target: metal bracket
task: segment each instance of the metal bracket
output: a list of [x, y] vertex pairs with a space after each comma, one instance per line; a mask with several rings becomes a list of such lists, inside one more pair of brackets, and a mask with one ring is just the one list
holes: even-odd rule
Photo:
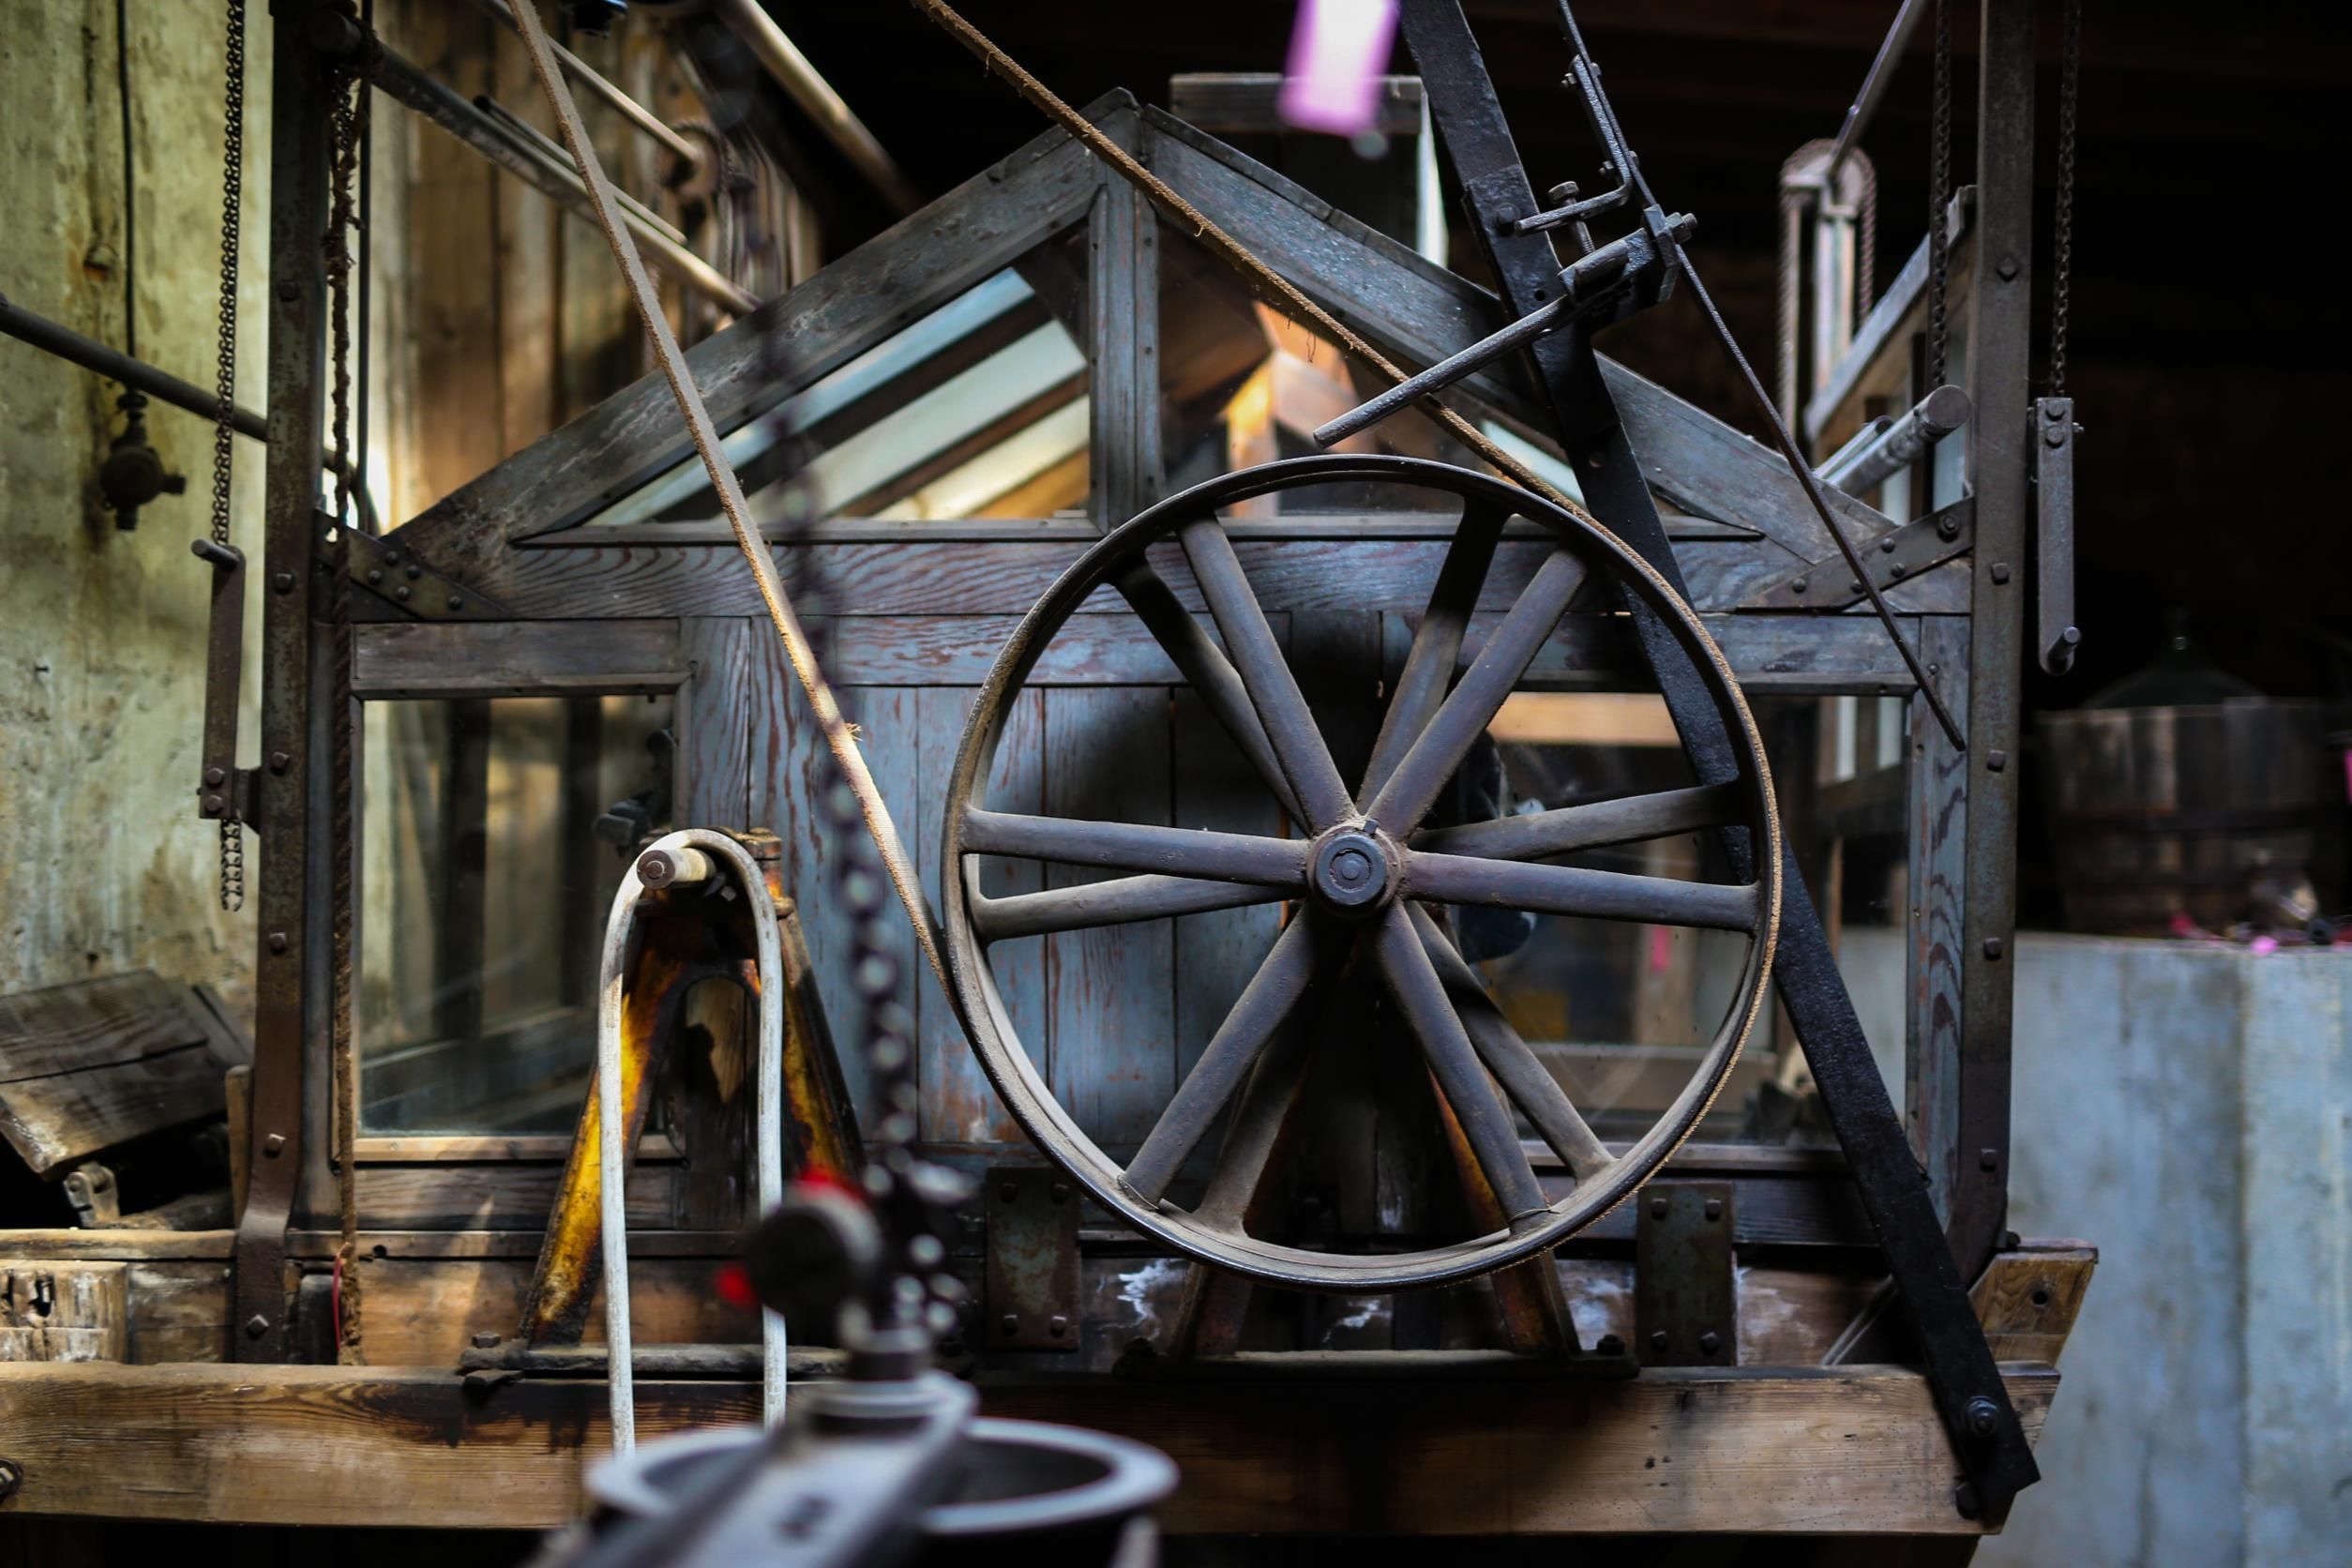
[[[1964, 496], [1937, 512], [1857, 543], [1857, 549], [1882, 592], [1969, 551], [1974, 545], [1974, 497]], [[1834, 553], [1805, 565], [1754, 592], [1739, 608], [1743, 611], [1838, 611], [1861, 601], [1862, 591], [1842, 556]]]
[[108, 1167], [96, 1161], [84, 1161], [65, 1178], [65, 1195], [75, 1213], [77, 1225], [85, 1229], [107, 1229], [120, 1219], [119, 1189], [113, 1174]]
[[1733, 1256], [1733, 1187], [1728, 1182], [1652, 1181], [1636, 1194], [1636, 1355], [1645, 1366], [1734, 1365], [1738, 1362], [1737, 1303]]
[[236, 766], [238, 716], [241, 692], [247, 566], [244, 554], [234, 547], [199, 537], [191, 544], [192, 552], [210, 566], [212, 579], [207, 628], [198, 796], [201, 815], [209, 820], [251, 822], [254, 818], [253, 771]]
[[430, 621], [507, 620], [509, 612], [502, 606], [470, 587], [435, 571], [393, 538], [347, 530], [348, 567], [353, 583], [413, 617]]
[[2082, 429], [2074, 421], [2071, 398], [2046, 398], [2036, 400], [2032, 418], [2037, 535], [2037, 656], [2046, 673], [2061, 676], [2072, 668], [2081, 635], [2074, 622], [2074, 438]]
[[991, 1168], [986, 1179], [986, 1343], [989, 1349], [1075, 1351], [1079, 1342], [1079, 1290], [1078, 1218], [1083, 1206], [1078, 1189], [1061, 1170], [1038, 1167]]

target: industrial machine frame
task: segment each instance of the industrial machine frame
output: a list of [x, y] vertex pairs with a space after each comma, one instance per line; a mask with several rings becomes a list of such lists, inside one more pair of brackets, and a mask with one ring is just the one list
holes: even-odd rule
[[[1905, 1119], [1889, 1103], [1793, 858], [1785, 872], [1777, 980], [1843, 1152], [1685, 1145], [1630, 1205], [1581, 1230], [1581, 1244], [1662, 1258], [1687, 1202], [1727, 1223], [1694, 1273], [1729, 1281], [1734, 1246], [1895, 1282], [1820, 1307], [1852, 1319], [1816, 1364], [1740, 1364], [1739, 1344], [1666, 1366], [1619, 1346], [1582, 1347], [1559, 1307], [1500, 1352], [1233, 1354], [1234, 1305], [1199, 1286], [1183, 1305], [1192, 1355], [1088, 1361], [1082, 1289], [1162, 1251], [1078, 1214], [1017, 1221], [1035, 1162], [1012, 1138], [926, 1137], [936, 1156], [991, 1177], [969, 1267], [996, 1283], [1000, 1229], [1047, 1249], [1017, 1289], [1064, 1305], [1067, 1351], [1019, 1324], [988, 1334], [976, 1368], [989, 1411], [1104, 1427], [1166, 1447], [1185, 1470], [1168, 1525], [1193, 1530], [1706, 1531], [1972, 1536], [1997, 1527], [2020, 1485], [2093, 1259], [2080, 1244], [2024, 1245], [2006, 1231], [2017, 736], [2028, 593], [2034, 0], [1985, 0], [1976, 181], [1952, 294], [1968, 328], [1967, 495], [1908, 523], [1832, 490], [1837, 526], [1864, 552], [1894, 617], [1884, 626], [1853, 592], [1791, 598], [1791, 580], [1846, 579], [1833, 539], [1783, 458], [1603, 357], [1572, 327], [1459, 387], [1483, 413], [1565, 457], [1596, 514], [1690, 600], [1748, 691], [1904, 698], [1909, 756], [1873, 783], [1910, 831]], [[336, 528], [321, 510], [335, 31], [283, 24], [307, 8], [279, 0], [274, 48], [262, 756], [247, 808], [262, 842], [248, 1194], [235, 1234], [15, 1233], [7, 1252], [127, 1262], [199, 1289], [228, 1263], [227, 1365], [0, 1367], [0, 1412], [34, 1512], [307, 1522], [496, 1525], [553, 1522], [574, 1510], [602, 1395], [476, 1357], [463, 1380], [447, 1370], [490, 1302], [520, 1290], [566, 1139], [356, 1138], [350, 1170], [333, 1162], [336, 929], [351, 918], [358, 792], [336, 787], [336, 730], [370, 700], [671, 692], [680, 706], [678, 822], [822, 836], [824, 813], [761, 775], [812, 744], [785, 713], [783, 671], [732, 545], [714, 525], [575, 526], [687, 452], [660, 378], [641, 381], [382, 537]], [[903, 694], [912, 724], [954, 726], [1011, 625], [1097, 536], [1159, 498], [1159, 227], [1143, 195], [1053, 129], [693, 351], [694, 375], [722, 429], [736, 428], [1078, 223], [1087, 226], [1093, 525], [816, 523], [785, 543], [859, 597], [835, 606], [838, 681]], [[1548, 234], [1515, 228], [1538, 207], [1456, 3], [1408, 0], [1406, 37], [1501, 297], [1449, 274], [1176, 118], [1113, 94], [1085, 111], [1101, 131], [1351, 328], [1411, 366], [1432, 365], [1538, 307], [1560, 266]], [[1808, 435], [1833, 447], [1893, 375], [1924, 303], [1924, 253], [1892, 286], [1806, 415]], [[1364, 600], [1421, 595], [1447, 538], [1289, 520], [1241, 525], [1268, 540], [1345, 546]], [[1703, 784], [1732, 777], [1719, 711], [1658, 617], [1634, 604], [1635, 626]], [[333, 1357], [345, 1185], [369, 1299], [426, 1326], [381, 1337], [369, 1366], [301, 1364]], [[640, 1422], [652, 1430], [753, 1415], [759, 1384], [641, 1373]], [[630, 1239], [653, 1288], [682, 1303], [729, 1248], [727, 1225], [682, 1220]], [[926, 1033], [926, 1060], [967, 1096], [986, 1094], [961, 1046]], [[1889, 636], [1908, 638], [1967, 736], [1953, 744]], [[674, 1308], [678, 1337], [721, 1337], [701, 1304]], [[921, 630], [923, 673], [892, 663], [893, 637]], [[811, 927], [829, 918], [815, 882], [792, 888]], [[97, 1441], [120, 1446], [108, 1465], [74, 1464]], [[1557, 1187], [1560, 1162], [1530, 1142], [1538, 1171]]]

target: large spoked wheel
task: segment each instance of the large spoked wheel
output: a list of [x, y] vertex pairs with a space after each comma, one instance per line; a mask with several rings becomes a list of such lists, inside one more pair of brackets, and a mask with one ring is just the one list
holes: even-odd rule
[[[981, 1062], [1013, 1115], [1044, 1152], [1104, 1203], [1183, 1253], [1278, 1286], [1365, 1294], [1440, 1285], [1495, 1270], [1557, 1244], [1621, 1202], [1692, 1132], [1726, 1080], [1765, 998], [1781, 898], [1778, 824], [1761, 740], [1725, 660], [1693, 611], [1621, 542], [1568, 511], [1490, 476], [1419, 459], [1333, 456], [1281, 461], [1221, 477], [1154, 505], [1108, 535], [1067, 571], [1017, 628], [978, 697], [948, 789], [942, 878], [948, 954], [958, 1004]], [[1282, 1110], [1263, 1081], [1338, 984], [1375, 974], [1417, 1045], [1505, 1219], [1498, 1230], [1425, 1251], [1351, 1254], [1302, 1249], [1248, 1235], [1242, 1216]], [[992, 811], [982, 797], [1010, 711], [1038, 658], [1079, 606], [1108, 584], [1122, 594], [1272, 792], [1298, 837], [1278, 837]], [[1605, 1145], [1489, 996], [1436, 911], [1465, 904], [1743, 933], [1751, 939], [1740, 988], [1692, 1077], [1658, 1121], [1621, 1153]], [[1012, 1026], [988, 958], [992, 942], [1275, 901], [1291, 907], [1253, 977], [1125, 1166], [1107, 1155], [1057, 1100]], [[1737, 776], [1691, 788], [1436, 828], [1424, 824], [1449, 781], [1595, 572], [1648, 606], [1695, 668], [1726, 722]], [[1365, 481], [1455, 497], [1463, 513], [1357, 787], [1343, 778], [1218, 516], [1219, 508], [1278, 490]], [[1726, 828], [1755, 880], [1727, 884], [1547, 864], [1578, 849]], [[1548, 528], [1558, 543], [1458, 673], [1470, 624], [1506, 523], [1515, 516]], [[993, 898], [980, 893], [979, 856], [1014, 857], [1124, 873], [1083, 884]], [[1180, 1168], [1238, 1098], [1206, 1196], [1187, 1211], [1168, 1198]], [[1169, 538], [1178, 543], [1218, 635], [1213, 640], [1145, 553]], [[1574, 1187], [1548, 1200], [1517, 1134], [1506, 1096], [1568, 1168]]]

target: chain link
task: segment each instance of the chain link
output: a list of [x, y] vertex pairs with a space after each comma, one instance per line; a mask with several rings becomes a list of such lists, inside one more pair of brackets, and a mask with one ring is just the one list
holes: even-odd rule
[[2072, 228], [2076, 170], [2077, 118], [2082, 0], [2067, 0], [2064, 18], [2063, 48], [2058, 107], [2058, 167], [2054, 219], [2054, 279], [2052, 304], [2049, 388], [2051, 398], [2065, 398], [2071, 303]]
[[1929, 346], [1923, 392], [1944, 384], [1948, 344], [1947, 297], [1951, 242], [1946, 221], [1952, 194], [1951, 150], [1952, 128], [1952, 0], [1937, 0], [1935, 20], [1929, 249]]
[[[227, 0], [223, 174], [216, 389], [217, 400], [209, 537], [224, 548], [230, 544], [241, 219], [246, 15], [244, 0]], [[231, 809], [219, 821], [219, 905], [225, 912], [241, 912], [246, 897], [242, 823]]]

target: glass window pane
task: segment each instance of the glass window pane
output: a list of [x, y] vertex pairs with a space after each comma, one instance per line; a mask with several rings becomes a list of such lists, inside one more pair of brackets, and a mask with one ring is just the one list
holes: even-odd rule
[[636, 843], [668, 815], [670, 698], [606, 697], [371, 702], [366, 709], [368, 776], [363, 835], [357, 1033], [361, 1066], [361, 1130], [374, 1134], [566, 1131], [576, 1121], [593, 1059], [595, 964], [607, 907]]

